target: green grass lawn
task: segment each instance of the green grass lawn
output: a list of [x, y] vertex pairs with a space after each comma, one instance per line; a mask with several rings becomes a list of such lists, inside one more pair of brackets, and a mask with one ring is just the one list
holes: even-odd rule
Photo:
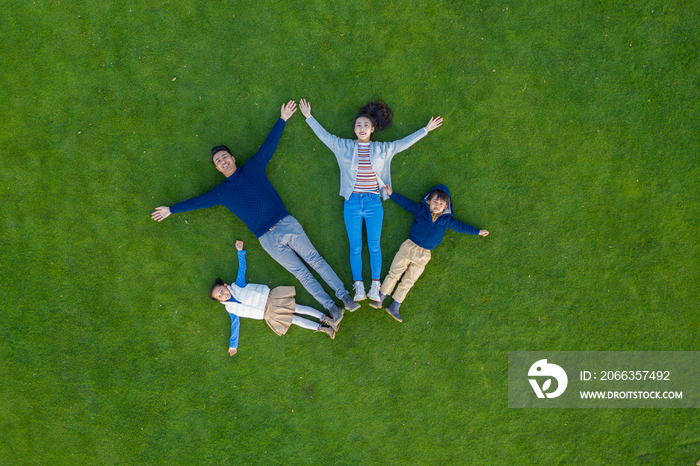
[[[700, 458], [700, 429], [695, 409], [508, 409], [507, 371], [508, 351], [699, 351], [700, 175], [700, 59], [700, 14], [696, 2], [532, 1], [353, 1], [95, 2], [4, 0], [0, 19], [0, 189], [2, 193], [0, 248], [0, 465], [321, 464], [356, 465], [692, 465]], [[246, 242], [249, 282], [296, 286], [300, 304], [318, 305], [297, 281], [263, 251], [253, 234], [223, 206], [175, 215], [160, 223], [150, 220], [152, 210], [205, 192], [224, 179], [209, 162], [209, 148], [226, 143], [242, 163], [256, 151], [277, 118], [283, 101], [309, 99], [314, 116], [331, 132], [350, 139], [352, 118], [364, 103], [382, 97], [395, 111], [394, 125], [375, 139], [390, 142], [412, 133], [440, 114], [445, 124], [393, 160], [393, 189], [416, 200], [436, 183], [451, 189], [457, 219], [492, 232], [486, 239], [449, 232], [422, 277], [402, 305], [403, 324], [368, 306], [346, 316], [335, 340], [295, 327], [279, 338], [261, 321], [243, 320], [238, 355], [228, 357], [229, 316], [207, 297], [213, 278], [235, 279], [235, 239]], [[351, 277], [337, 162], [297, 113], [289, 121], [267, 173], [289, 209], [349, 289]], [[411, 215], [387, 201], [382, 240], [385, 272], [413, 222]]]

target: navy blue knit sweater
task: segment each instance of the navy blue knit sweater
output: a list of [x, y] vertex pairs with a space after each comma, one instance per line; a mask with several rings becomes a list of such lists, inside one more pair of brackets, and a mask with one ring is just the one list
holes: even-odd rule
[[430, 192], [437, 189], [446, 193], [449, 197], [450, 193], [447, 187], [443, 185], [439, 185], [434, 187], [425, 195], [420, 203], [416, 203], [395, 192], [392, 193], [391, 198], [394, 201], [401, 207], [414, 215], [414, 221], [410, 229], [409, 238], [417, 245], [426, 249], [431, 250], [441, 243], [446, 229], [449, 228], [460, 233], [478, 235], [479, 229], [454, 219], [453, 214], [451, 198], [449, 203], [444, 212], [433, 223], [431, 213], [427, 201], [428, 196]]
[[281, 117], [275, 124], [264, 143], [255, 155], [247, 161], [222, 183], [203, 195], [176, 204], [170, 207], [171, 213], [177, 213], [220, 205], [224, 205], [233, 213], [244, 222], [247, 227], [259, 238], [284, 217], [290, 215], [278, 194], [270, 182], [266, 174], [266, 168], [274, 153], [286, 123]]

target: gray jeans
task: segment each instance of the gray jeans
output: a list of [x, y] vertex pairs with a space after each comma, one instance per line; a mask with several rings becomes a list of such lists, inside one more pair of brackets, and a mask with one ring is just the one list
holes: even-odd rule
[[333, 306], [334, 302], [304, 264], [303, 260], [312, 267], [331, 288], [335, 293], [336, 297], [340, 299], [349, 294], [338, 276], [316, 250], [298, 221], [290, 215], [284, 218], [271, 230], [260, 237], [259, 241], [264, 250], [281, 265], [298, 279], [304, 287], [325, 309], [329, 309]]

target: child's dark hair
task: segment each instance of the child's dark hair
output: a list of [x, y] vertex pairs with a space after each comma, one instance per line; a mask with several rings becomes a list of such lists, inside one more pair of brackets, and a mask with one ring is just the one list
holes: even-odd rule
[[214, 147], [211, 149], [211, 160], [214, 165], [214, 158], [215, 154], [221, 151], [226, 151], [229, 155], [233, 155], [232, 154], [230, 150], [227, 146], [223, 145], [219, 145]]
[[210, 290], [210, 297], [212, 301], [217, 301], [217, 299], [213, 297], [213, 293], [215, 288], [219, 286], [223, 286], [225, 284], [224, 283], [221, 279], [217, 277], [215, 281]]
[[389, 107], [380, 99], [376, 102], [371, 102], [362, 107], [358, 116], [353, 120], [353, 128], [358, 118], [364, 117], [369, 118], [373, 125], [379, 132], [391, 126], [392, 123], [393, 113]]
[[440, 190], [436, 189], [430, 192], [427, 199], [429, 201], [436, 197], [440, 200], [444, 202], [449, 206], [450, 200], [448, 195], [444, 192]]

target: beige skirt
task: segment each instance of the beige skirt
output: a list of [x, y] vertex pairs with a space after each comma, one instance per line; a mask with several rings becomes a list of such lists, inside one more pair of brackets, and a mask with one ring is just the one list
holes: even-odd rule
[[264, 320], [275, 333], [280, 336], [285, 334], [291, 325], [295, 308], [295, 301], [294, 297], [296, 293], [294, 286], [281, 286], [275, 288], [270, 291], [264, 312]]

